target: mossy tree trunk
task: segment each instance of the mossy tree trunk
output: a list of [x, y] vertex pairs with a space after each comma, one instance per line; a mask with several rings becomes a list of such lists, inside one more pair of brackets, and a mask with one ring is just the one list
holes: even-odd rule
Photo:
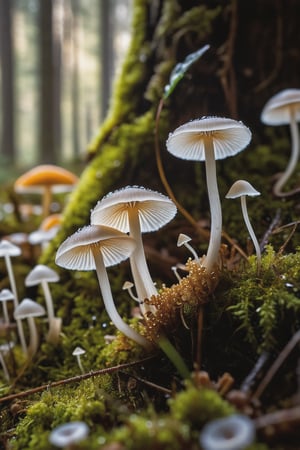
[[[259, 119], [261, 109], [270, 96], [284, 88], [299, 88], [300, 56], [299, 52], [300, 42], [298, 20], [300, 13], [300, 3], [296, 0], [285, 2], [281, 0], [256, 0], [249, 2], [242, 0], [221, 1], [159, 0], [134, 0], [133, 7], [132, 41], [121, 72], [115, 83], [109, 113], [89, 148], [89, 161], [65, 211], [63, 225], [59, 235], [42, 259], [44, 263], [54, 264], [55, 252], [59, 243], [79, 228], [89, 223], [91, 210], [99, 199], [109, 192], [127, 185], [139, 185], [165, 192], [157, 169], [154, 146], [155, 119], [158, 106], [172, 69], [189, 54], [209, 43], [210, 48], [189, 70], [164, 105], [161, 116], [159, 134], [163, 165], [169, 182], [178, 200], [197, 220], [204, 219], [209, 223], [209, 216], [204, 179], [204, 167], [175, 159], [165, 151], [165, 141], [168, 133], [186, 121], [206, 115], [219, 115], [241, 120], [253, 131], [253, 142], [248, 152], [254, 152], [255, 146], [270, 143], [270, 138]], [[256, 187], [263, 192], [270, 192], [262, 186], [263, 173], [269, 178], [270, 160], [272, 169], [279, 170], [281, 161], [272, 160], [272, 156], [266, 157], [263, 165], [258, 152], [255, 162], [233, 158], [218, 165], [220, 188], [223, 195], [235, 180], [234, 176], [245, 172], [243, 177], [256, 182]], [[66, 282], [60, 289], [65, 289], [70, 297], [75, 296], [79, 289], [78, 279], [71, 273], [63, 271]], [[283, 137], [288, 136], [288, 131], [283, 129]], [[184, 221], [180, 214], [177, 220]]]

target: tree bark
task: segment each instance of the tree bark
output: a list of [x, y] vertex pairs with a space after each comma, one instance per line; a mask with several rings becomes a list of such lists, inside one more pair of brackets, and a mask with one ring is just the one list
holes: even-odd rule
[[12, 24], [12, 10], [13, 2], [9, 0], [0, 0], [0, 49], [1, 71], [1, 76], [2, 80], [1, 87], [2, 110], [1, 143], [0, 155], [2, 155], [5, 163], [13, 164], [15, 158], [16, 150], [15, 143], [14, 103], [15, 101], [14, 90], [14, 72], [13, 49]]
[[60, 62], [60, 44], [59, 33], [55, 27], [54, 13], [55, 7], [53, 0], [44, 0], [40, 2], [40, 10], [39, 21], [41, 41], [40, 42], [40, 143], [39, 158], [41, 163], [58, 162], [60, 151]]

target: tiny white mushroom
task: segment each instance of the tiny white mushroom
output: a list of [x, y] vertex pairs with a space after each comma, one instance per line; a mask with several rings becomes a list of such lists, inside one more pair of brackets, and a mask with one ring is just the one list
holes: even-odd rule
[[[11, 289], [13, 293], [14, 297], [14, 308], [16, 308], [19, 304], [15, 278], [11, 261], [11, 257], [20, 256], [21, 254], [21, 250], [19, 247], [4, 239], [0, 243], [0, 257], [4, 257], [5, 262], [10, 283]], [[22, 322], [16, 318], [18, 333], [21, 345], [24, 353], [27, 353], [27, 349], [26, 344]]]
[[72, 355], [76, 357], [78, 365], [80, 369], [81, 373], [84, 373], [84, 369], [81, 360], [81, 356], [87, 352], [82, 348], [79, 346], [78, 346], [73, 350]]
[[4, 319], [7, 324], [11, 323], [10, 322], [7, 306], [7, 302], [10, 301], [14, 300], [14, 295], [11, 290], [7, 289], [2, 289], [0, 293], [0, 302], [1, 302], [3, 307], [3, 311]]
[[218, 262], [221, 240], [222, 226], [222, 214], [217, 181], [216, 170], [216, 159], [223, 159], [236, 154], [242, 150], [249, 144], [251, 137], [251, 132], [243, 123], [231, 119], [216, 117], [205, 117], [200, 119], [191, 121], [178, 127], [172, 134], [170, 132], [166, 145], [169, 152], [175, 156], [186, 160], [205, 161], [207, 187], [211, 216], [211, 228], [210, 239], [206, 257], [203, 263], [203, 265], [210, 273]]
[[37, 351], [39, 342], [37, 330], [35, 322], [35, 317], [43, 316], [46, 312], [44, 308], [40, 305], [32, 300], [28, 298], [24, 298], [17, 307], [14, 312], [14, 316], [16, 320], [27, 319], [29, 330], [29, 344], [27, 350], [28, 357], [32, 358]]
[[59, 426], [52, 430], [49, 436], [49, 442], [53, 445], [57, 447], [62, 448], [71, 449], [73, 445], [87, 438], [89, 432], [89, 428], [87, 424], [81, 421], [73, 421], [75, 422], [70, 422]]
[[180, 233], [178, 237], [177, 244], [178, 247], [180, 247], [183, 245], [191, 252], [195, 260], [195, 261], [199, 263], [199, 257], [197, 253], [194, 249], [189, 243], [191, 240], [191, 238], [185, 234], [181, 233]]
[[226, 195], [228, 199], [240, 198], [243, 217], [250, 236], [256, 251], [258, 269], [260, 267], [261, 261], [261, 253], [260, 246], [257, 239], [249, 218], [247, 207], [246, 196], [257, 196], [261, 194], [248, 182], [244, 180], [237, 180], [231, 187]]
[[255, 436], [255, 427], [253, 421], [245, 415], [239, 414], [235, 414], [228, 417], [217, 419], [212, 421], [205, 425], [200, 435], [200, 442], [202, 450], [242, 450], [247, 448], [254, 442]]
[[178, 271], [178, 267], [176, 266], [172, 266], [171, 269], [173, 272], [175, 276], [179, 282], [183, 279], [182, 278], [179, 274]]
[[115, 306], [106, 269], [109, 266], [115, 265], [128, 257], [132, 252], [135, 247], [135, 240], [118, 230], [107, 226], [90, 225], [83, 228], [72, 235], [63, 242], [58, 249], [56, 256], [56, 264], [62, 267], [74, 270], [96, 270], [103, 301], [108, 315], [115, 326], [124, 334], [141, 345], [147, 348], [151, 347], [150, 342], [127, 324], [120, 316]]
[[138, 297], [134, 295], [132, 288], [134, 287], [134, 285], [133, 283], [129, 281], [125, 281], [122, 287], [123, 290], [127, 290], [131, 298], [135, 301], [139, 303], [140, 303], [140, 301]]
[[282, 193], [282, 188], [291, 175], [295, 168], [299, 158], [299, 131], [297, 123], [300, 121], [300, 89], [284, 89], [276, 94], [268, 100], [263, 109], [261, 115], [261, 121], [267, 125], [290, 125], [291, 141], [291, 155], [287, 166], [283, 174], [279, 178], [275, 184], [273, 190], [277, 196], [284, 196], [290, 193]]

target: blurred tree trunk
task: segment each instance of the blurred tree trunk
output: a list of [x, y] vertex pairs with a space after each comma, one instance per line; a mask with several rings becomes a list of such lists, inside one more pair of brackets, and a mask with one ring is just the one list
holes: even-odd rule
[[2, 111], [1, 115], [2, 119], [1, 130], [2, 134], [0, 154], [3, 156], [5, 162], [9, 163], [13, 163], [15, 159], [15, 135], [14, 112], [14, 69], [13, 54], [12, 31], [12, 19], [13, 1], [9, 0], [0, 0], [0, 50], [1, 72], [1, 95]]
[[79, 74], [79, 57], [78, 26], [79, 4], [79, 0], [73, 0], [70, 5], [72, 9], [72, 76], [72, 136], [74, 157], [78, 159], [80, 152], [80, 130], [79, 123], [80, 119], [79, 112], [80, 95]]
[[100, 24], [100, 43], [101, 47], [100, 51], [101, 93], [101, 106], [102, 104], [101, 113], [103, 118], [106, 115], [108, 108], [109, 101], [111, 93], [111, 81], [113, 74], [113, 70], [114, 50], [113, 46], [114, 28], [111, 12], [112, 7], [110, 0], [100, 0], [99, 4]]
[[[206, 115], [229, 117], [241, 120], [254, 132], [250, 151], [244, 152], [242, 156], [218, 162], [218, 172], [222, 199], [234, 180], [242, 174], [262, 192], [270, 196], [270, 189], [265, 183], [267, 173], [271, 177], [278, 163], [272, 151], [265, 165], [255, 159], [255, 146], [271, 143], [269, 137], [265, 133], [266, 127], [260, 123], [260, 111], [269, 97], [285, 87], [300, 87], [300, 39], [299, 28], [300, 6], [298, 1], [273, 0], [246, 2], [242, 0], [231, 0], [195, 2], [191, 0], [166, 0], [162, 1], [134, 0], [133, 7], [132, 41], [118, 79], [114, 87], [109, 112], [96, 138], [90, 145], [90, 162], [81, 176], [81, 180], [65, 211], [63, 226], [54, 243], [45, 256], [45, 260], [53, 262], [57, 245], [78, 228], [90, 222], [90, 211], [101, 198], [110, 191], [131, 184], [139, 185], [165, 192], [156, 165], [154, 132], [157, 109], [172, 70], [190, 54], [207, 44], [211, 47], [200, 60], [193, 64], [164, 105], [159, 126], [159, 138], [164, 169], [177, 199], [197, 220], [209, 225], [209, 212], [203, 165], [179, 160], [166, 152], [165, 143], [168, 133], [186, 121]], [[179, 213], [177, 219], [181, 224], [177, 231], [183, 232], [182, 217]], [[70, 289], [76, 291], [77, 281], [74, 276]], [[73, 274], [63, 275], [72, 279]], [[225, 228], [231, 224], [224, 221]]]
[[54, 163], [59, 160], [61, 147], [60, 112], [61, 80], [61, 53], [60, 28], [61, 24], [57, 18], [56, 14], [57, 12], [56, 7], [60, 5], [57, 0], [40, 0], [40, 7], [39, 22], [41, 39], [40, 44], [40, 83], [41, 87], [40, 92], [40, 145], [39, 158], [42, 163], [50, 162]]

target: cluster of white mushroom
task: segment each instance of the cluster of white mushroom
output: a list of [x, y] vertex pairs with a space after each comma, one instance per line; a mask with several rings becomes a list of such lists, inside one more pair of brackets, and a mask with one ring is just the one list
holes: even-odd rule
[[155, 312], [151, 306], [144, 303], [144, 299], [150, 299], [153, 295], [157, 295], [157, 290], [149, 272], [145, 256], [141, 233], [157, 230], [171, 220], [176, 215], [176, 207], [170, 199], [162, 194], [142, 187], [130, 186], [111, 193], [99, 201], [91, 213], [91, 224], [82, 228], [63, 242], [56, 253], [56, 263], [64, 268], [76, 270], [96, 270], [100, 288], [105, 308], [113, 324], [126, 336], [146, 348], [150, 348], [151, 344], [148, 340], [125, 322], [118, 313], [112, 294], [106, 268], [115, 265], [128, 258], [130, 259], [130, 265], [137, 298], [143, 315], [148, 311]]
[[[3, 314], [2, 323], [8, 330], [13, 327], [13, 321], [10, 315], [10, 309], [16, 324], [18, 337], [24, 354], [30, 360], [37, 351], [39, 344], [39, 339], [35, 319], [39, 317], [47, 315], [48, 324], [49, 330], [46, 338], [49, 342], [56, 343], [58, 339], [61, 328], [61, 318], [55, 317], [52, 297], [48, 283], [58, 282], [59, 278], [58, 274], [52, 269], [44, 265], [39, 264], [32, 269], [25, 279], [25, 286], [30, 286], [41, 285], [44, 295], [46, 309], [40, 304], [29, 298], [25, 298], [20, 302], [12, 263], [10, 259], [21, 255], [21, 249], [10, 241], [3, 239], [0, 243], [0, 257], [4, 258], [10, 285], [10, 289], [6, 288], [1, 290], [0, 295], [0, 301], [2, 305]], [[5, 378], [9, 379], [9, 373], [5, 361], [5, 356], [15, 344], [15, 338], [0, 346], [0, 358]], [[27, 333], [29, 342], [27, 344], [22, 320], [27, 320]], [[7, 304], [8, 301], [13, 301], [13, 308], [9, 308]]]

